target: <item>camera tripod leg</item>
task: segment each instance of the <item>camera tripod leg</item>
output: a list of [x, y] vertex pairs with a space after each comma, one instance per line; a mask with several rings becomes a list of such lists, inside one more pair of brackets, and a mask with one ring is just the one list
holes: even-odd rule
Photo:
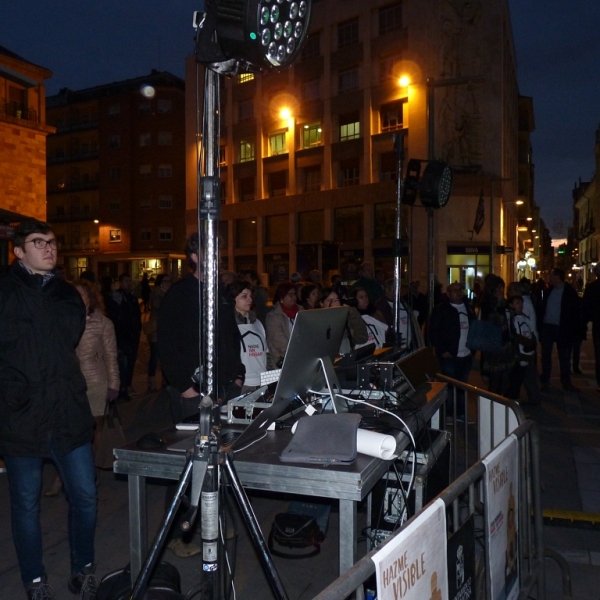
[[258, 554], [275, 597], [279, 600], [289, 600], [274, 563], [252, 507], [238, 476], [230, 454], [226, 452], [224, 462], [228, 479], [251, 536], [253, 542]]
[[180, 478], [177, 490], [170, 506], [160, 527], [150, 550], [139, 573], [133, 588], [130, 600], [138, 600], [142, 598], [142, 594], [146, 591], [150, 578], [164, 545], [165, 540], [171, 527], [191, 478], [194, 458], [190, 457]]

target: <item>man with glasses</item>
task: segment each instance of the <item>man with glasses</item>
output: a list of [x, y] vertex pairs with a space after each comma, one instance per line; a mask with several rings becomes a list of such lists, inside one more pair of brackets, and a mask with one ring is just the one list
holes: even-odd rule
[[85, 326], [86, 310], [77, 290], [56, 275], [57, 243], [51, 227], [40, 221], [27, 221], [18, 226], [13, 239], [15, 259], [7, 274], [0, 278], [0, 452], [6, 463], [10, 492], [12, 532], [22, 579], [29, 599], [53, 598], [54, 593], [48, 584], [42, 557], [42, 535], [39, 516], [43, 460], [49, 458], [55, 463], [69, 502], [69, 534], [71, 565], [68, 589], [84, 598], [94, 597], [94, 537], [96, 522], [96, 501], [95, 470], [91, 446], [94, 424], [86, 394], [86, 383], [80, 369], [75, 350]]

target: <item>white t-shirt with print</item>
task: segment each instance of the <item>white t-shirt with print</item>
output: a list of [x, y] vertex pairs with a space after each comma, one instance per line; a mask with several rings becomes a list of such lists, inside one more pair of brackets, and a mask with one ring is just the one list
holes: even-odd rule
[[469, 322], [467, 309], [464, 303], [458, 304], [450, 303], [453, 308], [459, 313], [460, 336], [459, 340], [457, 357], [464, 357], [468, 356], [472, 353], [466, 345], [469, 331]]

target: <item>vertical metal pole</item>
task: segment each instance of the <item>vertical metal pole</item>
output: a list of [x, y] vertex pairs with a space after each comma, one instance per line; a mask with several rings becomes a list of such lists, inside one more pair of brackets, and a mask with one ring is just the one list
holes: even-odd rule
[[[434, 253], [434, 235], [435, 231], [434, 224], [434, 210], [428, 207], [427, 211], [428, 223], [428, 261], [429, 283], [429, 314], [431, 315], [434, 305], [435, 274], [434, 270], [435, 266]], [[428, 159], [433, 160], [435, 155], [434, 140], [435, 112], [434, 79], [430, 77], [427, 81], [427, 109], [428, 131]]]
[[401, 227], [402, 207], [401, 200], [402, 196], [403, 176], [404, 142], [404, 135], [401, 133], [394, 133], [394, 144], [397, 162], [396, 217], [396, 228], [394, 246], [394, 308], [394, 345], [396, 349], [400, 348], [402, 344], [400, 329], [400, 285], [402, 272], [401, 265], [401, 252], [402, 248]]
[[492, 178], [491, 183], [490, 210], [490, 239], [489, 270], [490, 274], [494, 272], [494, 207], [494, 189], [495, 179]]
[[217, 345], [218, 335], [218, 234], [217, 230], [220, 216], [220, 204], [219, 191], [220, 179], [219, 156], [220, 121], [219, 116], [219, 75], [209, 68], [205, 69], [204, 102], [202, 136], [202, 156], [201, 197], [199, 201], [199, 230], [202, 234], [201, 244], [203, 248], [203, 273], [204, 285], [201, 285], [202, 303], [200, 340], [201, 340], [201, 356], [203, 360], [203, 377], [201, 389], [204, 395], [210, 395], [215, 402], [218, 397], [217, 383], [218, 379]]

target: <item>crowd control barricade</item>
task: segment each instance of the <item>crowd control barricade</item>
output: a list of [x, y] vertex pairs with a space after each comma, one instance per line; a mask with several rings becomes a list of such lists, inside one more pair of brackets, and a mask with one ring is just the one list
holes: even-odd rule
[[[536, 600], [545, 600], [543, 530], [539, 460], [539, 435], [534, 421], [524, 421], [513, 430], [518, 449], [514, 472], [518, 482], [518, 501], [516, 518], [518, 525], [517, 561], [518, 565], [518, 600], [526, 600], [535, 589]], [[466, 523], [475, 529], [474, 540], [485, 538], [484, 531], [491, 531], [491, 526], [486, 525], [486, 507], [485, 482], [489, 477], [485, 462], [489, 457], [476, 461], [441, 493], [425, 507], [424, 511], [441, 499], [445, 508], [446, 538], [446, 547], [456, 543], [453, 538]], [[315, 600], [341, 600], [350, 596], [359, 589], [357, 596], [362, 596], [362, 586], [375, 572], [375, 564], [371, 558], [400, 534], [424, 513], [417, 513], [383, 544], [369, 553], [318, 595]], [[477, 550], [478, 554], [472, 562], [473, 584], [477, 590], [471, 597], [490, 599], [488, 589], [492, 560], [487, 544], [483, 542]], [[455, 572], [449, 568], [449, 578], [455, 576]], [[492, 513], [488, 506], [487, 512]]]
[[[441, 414], [439, 427], [448, 429], [453, 433], [451, 442], [452, 454], [450, 480], [455, 479], [495, 447], [526, 420], [523, 410], [517, 402], [468, 384], [456, 380], [438, 373], [435, 379], [448, 384], [448, 403], [449, 409]], [[465, 419], [457, 419], [457, 403], [464, 397], [465, 404]]]

